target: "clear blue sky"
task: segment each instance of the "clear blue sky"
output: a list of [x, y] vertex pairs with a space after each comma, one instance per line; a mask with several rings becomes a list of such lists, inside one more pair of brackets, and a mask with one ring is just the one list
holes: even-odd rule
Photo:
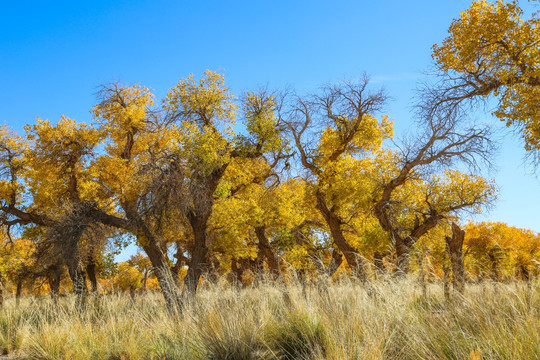
[[[4, 1], [0, 18], [0, 123], [7, 123], [19, 132], [26, 123], [33, 123], [38, 116], [55, 122], [62, 114], [83, 121], [90, 121], [89, 110], [95, 102], [94, 92], [99, 84], [117, 80], [129, 83], [141, 83], [153, 89], [159, 98], [181, 78], [193, 73], [199, 76], [205, 69], [222, 70], [228, 84], [236, 93], [267, 83], [271, 87], [292, 86], [301, 91], [315, 90], [319, 85], [340, 79], [360, 76], [364, 72], [370, 74], [374, 83], [383, 85], [394, 99], [387, 108], [388, 114], [394, 119], [398, 133], [412, 124], [409, 112], [410, 100], [417, 82], [431, 64], [430, 49], [432, 44], [442, 41], [453, 18], [470, 5], [470, 1], [396, 1], [146, 1], [131, 0], [127, 1]], [[537, 219], [540, 212], [540, 184], [522, 160], [524, 154], [518, 138], [507, 131], [497, 164], [500, 170], [494, 176], [500, 188], [500, 198], [495, 209], [488, 214], [488, 218], [540, 231]], [[522, 6], [531, 6], [523, 0]]]

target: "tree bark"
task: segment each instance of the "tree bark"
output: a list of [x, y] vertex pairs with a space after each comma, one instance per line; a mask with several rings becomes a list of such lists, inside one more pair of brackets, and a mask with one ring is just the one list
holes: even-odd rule
[[91, 285], [91, 289], [92, 293], [97, 294], [98, 292], [98, 288], [96, 272], [96, 266], [93, 260], [94, 259], [90, 259], [86, 267], [86, 272], [88, 276]]
[[333, 249], [331, 256], [331, 260], [328, 266], [326, 267], [325, 272], [326, 276], [330, 277], [330, 278], [336, 273], [343, 261], [343, 256], [336, 250], [338, 249]]
[[520, 268], [521, 280], [525, 281], [529, 281], [530, 279], [530, 273], [526, 265], [521, 265]]
[[488, 258], [490, 259], [491, 265], [491, 278], [494, 282], [499, 280], [499, 260], [495, 251], [491, 250], [488, 254]]
[[443, 287], [444, 297], [446, 301], [449, 301], [450, 299], [450, 293], [449, 278], [448, 273], [449, 275], [449, 269], [447, 265], [444, 265], [443, 268], [444, 277], [443, 280]]
[[180, 295], [177, 283], [174, 278], [170, 268], [167, 263], [163, 253], [154, 238], [148, 239], [148, 237], [142, 241], [143, 249], [148, 256], [161, 289], [165, 300], [166, 306], [170, 314], [175, 315], [181, 315], [183, 310], [183, 304]]
[[176, 252], [173, 256], [176, 260], [176, 261], [172, 267], [171, 269], [177, 284], [179, 288], [181, 286], [179, 275], [181, 269], [188, 263], [188, 259], [184, 256], [183, 251], [180, 244], [177, 243], [177, 248]]
[[4, 303], [4, 278], [2, 274], [0, 272], [0, 308], [3, 307]]
[[399, 277], [404, 276], [409, 273], [410, 267], [410, 253], [412, 245], [404, 239], [396, 236], [396, 255], [397, 259], [396, 274]]
[[[146, 292], [147, 290], [147, 285], [148, 275], [148, 270], [145, 270], [144, 273], [142, 284], [142, 288], [143, 292]], [[177, 277], [177, 274], [176, 275]]]
[[274, 280], [282, 275], [279, 263], [279, 260], [275, 254], [272, 248], [266, 235], [264, 226], [255, 227], [255, 231], [258, 241], [258, 250], [266, 259], [271, 276]]
[[452, 268], [452, 273], [453, 277], [452, 282], [455, 289], [462, 295], [464, 291], [465, 278], [465, 274], [463, 254], [463, 246], [465, 231], [461, 229], [456, 223], [452, 223], [452, 236], [445, 236], [446, 244], [446, 250], [449, 256]]
[[375, 252], [373, 258], [374, 265], [379, 274], [386, 274], [387, 272], [387, 270], [385, 266], [383, 261], [384, 257], [384, 255], [378, 252]]
[[51, 297], [54, 303], [55, 303], [56, 305], [59, 292], [61, 278], [61, 274], [62, 270], [61, 266], [57, 264], [57, 265], [52, 266], [48, 275], [48, 280], [51, 291]]
[[77, 298], [76, 303], [77, 307], [81, 307], [85, 305], [88, 293], [88, 289], [86, 281], [86, 274], [78, 259], [71, 259], [67, 265], [70, 278], [72, 282], [73, 287], [73, 291]]
[[231, 258], [231, 273], [232, 271], [234, 277], [233, 280], [235, 286], [238, 287], [242, 284], [243, 270], [242, 266], [238, 266], [238, 262], [235, 258]]
[[180, 295], [177, 281], [174, 278], [172, 271], [154, 234], [136, 210], [136, 206], [128, 203], [122, 203], [122, 207], [126, 213], [128, 219], [132, 224], [129, 229], [132, 233], [136, 233], [138, 237], [137, 242], [141, 246], [151, 262], [153, 270], [158, 282], [165, 300], [166, 306], [170, 314], [174, 316], [178, 315], [181, 316], [183, 309], [183, 303]]
[[24, 279], [21, 278], [17, 279], [16, 288], [16, 295], [15, 293], [16, 301], [16, 305], [18, 306], [20, 302], [21, 294], [22, 296], [22, 290], [23, 280]]
[[321, 212], [330, 230], [334, 242], [339, 249], [343, 254], [353, 272], [353, 275], [363, 281], [367, 280], [367, 275], [363, 267], [363, 265], [359, 255], [355, 249], [348, 244], [343, 234], [341, 227], [341, 222], [337, 215], [327, 206], [323, 194], [319, 192], [316, 194], [317, 202], [317, 209]]
[[191, 253], [191, 259], [186, 276], [184, 280], [184, 287], [182, 293], [183, 296], [194, 296], [196, 292], [200, 278], [205, 270], [207, 257], [209, 250], [207, 240], [208, 219], [212, 213], [212, 209], [214, 202], [214, 193], [226, 170], [228, 162], [220, 167], [215, 169], [209, 174], [197, 179], [200, 185], [200, 193], [195, 194], [196, 198], [193, 201], [193, 208], [187, 212], [187, 217], [191, 226], [193, 234], [193, 245]]
[[419, 275], [419, 279], [418, 279], [422, 290], [422, 294], [424, 299], [427, 299], [427, 285], [425, 280], [424, 263], [425, 254], [423, 253], [418, 256]]
[[196, 292], [200, 279], [206, 267], [206, 259], [209, 250], [207, 246], [207, 235], [208, 221], [210, 214], [209, 210], [204, 214], [198, 215], [193, 212], [189, 213], [188, 218], [193, 232], [194, 238], [190, 264], [189, 262], [188, 270], [184, 282], [183, 296], [194, 296]]

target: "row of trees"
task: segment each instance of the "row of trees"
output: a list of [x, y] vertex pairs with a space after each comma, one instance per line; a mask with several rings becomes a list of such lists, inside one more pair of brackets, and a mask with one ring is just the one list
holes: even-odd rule
[[[367, 78], [328, 86], [309, 96], [261, 89], [234, 97], [219, 73], [208, 71], [198, 80], [191, 76], [178, 82], [158, 104], [147, 87], [112, 84], [101, 87], [97, 105], [92, 109], [93, 121], [87, 124], [63, 117], [55, 124], [39, 119], [20, 136], [4, 126], [0, 133], [0, 214], [10, 241], [13, 235], [32, 243], [35, 271], [57, 273], [65, 264], [76, 294], [83, 303], [88, 290], [87, 279], [96, 292], [97, 273], [107, 251], [127, 242], [135, 242], [147, 255], [170, 312], [181, 312], [184, 298], [194, 295], [204, 273], [209, 280], [216, 274], [229, 272], [240, 279], [247, 273], [267, 271], [278, 280], [284, 277], [283, 259], [302, 274], [310, 271], [329, 275], [347, 267], [355, 277], [365, 280], [371, 275], [366, 264], [371, 261], [380, 269], [393, 268], [398, 276], [410, 272], [410, 258], [421, 241], [449, 231], [448, 224], [464, 213], [479, 213], [495, 200], [495, 184], [478, 175], [478, 168], [488, 161], [493, 148], [489, 128], [467, 122], [464, 104], [476, 94], [456, 97], [447, 89], [465, 88], [448, 83], [456, 79], [450, 75], [443, 83], [426, 88], [416, 109], [418, 131], [393, 142], [393, 123], [382, 111], [387, 100], [384, 91], [370, 89]], [[441, 71], [453, 74], [462, 70], [449, 65], [447, 54], [460, 44], [458, 33], [452, 35], [433, 52]], [[515, 6], [478, 2], [468, 12], [473, 13], [481, 7], [483, 12], [517, 11]], [[526, 79], [524, 84], [537, 90], [537, 84]], [[178, 275], [185, 271], [182, 287]], [[525, 268], [530, 272], [533, 264], [526, 263]], [[529, 121], [516, 115], [516, 121]]]
[[[454, 264], [450, 257], [457, 252], [450, 251], [447, 247], [452, 236], [444, 236], [446, 229], [442, 227], [428, 236], [422, 238], [411, 254], [412, 269], [422, 276], [427, 276], [432, 279], [443, 279], [449, 272], [453, 274], [455, 285], [460, 292], [464, 281], [480, 281], [488, 279], [495, 281], [505, 281], [513, 279], [529, 280], [534, 275], [539, 273], [540, 235], [529, 230], [512, 227], [504, 223], [485, 222], [479, 223], [470, 222], [461, 230], [464, 235], [463, 243], [460, 243], [462, 267], [450, 270]], [[60, 294], [66, 294], [72, 291], [72, 284], [65, 269], [60, 267], [43, 272], [35, 257], [36, 243], [24, 238], [19, 238], [4, 246], [0, 254], [0, 272], [3, 277], [3, 289], [10, 289], [17, 299], [23, 294], [45, 295], [49, 294], [55, 299]], [[222, 278], [235, 285], [252, 285], [264, 275], [261, 271], [269, 271], [271, 266], [275, 266], [286, 278], [295, 277], [301, 280], [314, 279], [318, 276], [330, 274], [337, 278], [350, 275], [350, 271], [344, 266], [335, 266], [325, 274], [320, 262], [331, 262], [331, 248], [319, 252], [327, 258], [321, 259], [310, 255], [316, 245], [303, 243], [298, 244], [274, 243], [270, 245], [276, 252], [277, 264], [265, 263], [266, 269], [255, 266], [257, 257], [244, 259], [218, 269], [212, 275], [221, 274]], [[127, 261], [116, 263], [110, 258], [109, 254], [101, 255], [96, 266], [97, 281], [96, 288], [101, 293], [109, 294], [126, 291], [130, 296], [160, 289], [150, 261], [144, 254], [138, 252], [130, 257]], [[373, 248], [371, 259], [364, 259], [366, 273], [375, 278], [392, 272], [395, 267], [395, 257], [382, 257], [380, 252]], [[185, 269], [179, 272], [177, 280], [181, 282], [185, 275]], [[171, 267], [173, 262], [169, 260]]]

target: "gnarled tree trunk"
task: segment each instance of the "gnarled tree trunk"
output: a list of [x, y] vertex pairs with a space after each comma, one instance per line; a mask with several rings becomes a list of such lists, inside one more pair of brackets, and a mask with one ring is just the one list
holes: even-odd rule
[[395, 245], [397, 261], [396, 272], [396, 276], [400, 277], [405, 275], [409, 273], [410, 267], [410, 254], [412, 246], [411, 242], [395, 235]]
[[22, 293], [23, 280], [24, 279], [20, 278], [18, 280], [17, 278], [16, 289], [16, 295], [15, 293], [16, 301], [16, 305], [18, 306], [20, 302], [20, 300]]
[[384, 257], [384, 255], [378, 252], [375, 252], [373, 257], [373, 261], [375, 268], [379, 274], [386, 274], [387, 272], [387, 270], [385, 266], [383, 261]]
[[463, 254], [463, 246], [465, 231], [461, 229], [456, 223], [452, 223], [452, 236], [445, 236], [446, 244], [446, 250], [449, 256], [451, 264], [453, 277], [452, 282], [454, 287], [461, 295], [464, 291], [465, 278], [465, 274]]
[[91, 289], [92, 293], [97, 294], [98, 292], [98, 288], [96, 272], [96, 266], [93, 259], [91, 257], [86, 267], [86, 272], [91, 285]]
[[194, 239], [191, 254], [191, 259], [184, 282], [183, 296], [187, 295], [191, 296], [195, 295], [199, 281], [206, 267], [206, 259], [209, 250], [207, 244], [207, 231], [209, 214], [197, 215], [192, 212], [188, 216], [193, 232]]
[[343, 261], [343, 257], [340, 252], [336, 250], [338, 249], [333, 249], [331, 256], [331, 260], [329, 264], [326, 268], [325, 271], [325, 275], [331, 278], [336, 272], [339, 268]]
[[323, 216], [330, 230], [334, 242], [344, 256], [352, 270], [354, 276], [358, 277], [359, 279], [363, 281], [367, 280], [367, 275], [363, 266], [362, 260], [356, 250], [348, 244], [343, 234], [341, 227], [341, 222], [337, 215], [327, 207], [323, 193], [318, 192], [316, 196], [317, 198], [317, 208]]
[[76, 303], [78, 307], [82, 307], [86, 302], [86, 298], [88, 294], [88, 289], [86, 281], [86, 274], [80, 262], [79, 257], [75, 256], [67, 263], [68, 271], [69, 275], [72, 282], [73, 288], [73, 292], [77, 297]]
[[181, 314], [183, 310], [183, 305], [177, 283], [161, 249], [160, 249], [155, 240], [146, 238], [142, 241], [143, 249], [148, 256], [163, 294], [168, 311], [171, 315]]
[[56, 305], [59, 292], [61, 277], [62, 267], [58, 264], [51, 266], [48, 276], [47, 276], [49, 284], [51, 291], [51, 297], [54, 303], [55, 303]]
[[4, 278], [2, 274], [0, 272], [0, 309], [3, 306], [4, 302], [4, 291], [3, 293], [4, 287]]
[[273, 250], [266, 235], [264, 226], [255, 227], [255, 233], [257, 237], [258, 241], [258, 249], [259, 253], [263, 255], [266, 259], [271, 276], [275, 279], [282, 276], [280, 267], [279, 260]]

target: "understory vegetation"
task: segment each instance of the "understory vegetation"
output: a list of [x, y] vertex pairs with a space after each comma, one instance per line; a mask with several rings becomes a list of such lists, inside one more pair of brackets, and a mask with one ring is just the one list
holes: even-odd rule
[[406, 279], [385, 278], [377, 282], [364, 283], [345, 279], [333, 282], [322, 281], [304, 286], [293, 279], [287, 286], [268, 282], [244, 288], [231, 286], [224, 281], [202, 287], [195, 298], [186, 305], [183, 317], [172, 317], [166, 308], [163, 298], [157, 293], [150, 292], [133, 298], [125, 295], [104, 295], [91, 298], [83, 309], [77, 308], [74, 295], [60, 298], [56, 306], [49, 297], [24, 297], [18, 306], [10, 298], [0, 312], [0, 344], [4, 353], [14, 358], [27, 359], [296, 359], [531, 359], [540, 357], [540, 287], [538, 282], [485, 282], [467, 285], [464, 295], [454, 292], [449, 299], [444, 299], [442, 283], [428, 283], [426, 295], [415, 279], [411, 277]]

